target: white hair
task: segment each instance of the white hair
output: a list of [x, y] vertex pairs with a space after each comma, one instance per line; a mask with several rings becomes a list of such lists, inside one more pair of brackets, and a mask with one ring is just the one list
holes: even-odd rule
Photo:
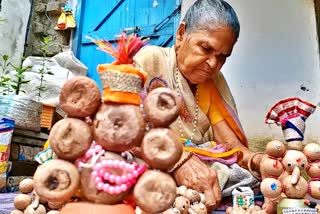
[[182, 21], [186, 23], [186, 32], [193, 32], [202, 29], [210, 30], [222, 27], [228, 27], [235, 33], [237, 38], [238, 38], [240, 31], [240, 24], [237, 16], [234, 10], [228, 3], [223, 0], [197, 0], [187, 11]]

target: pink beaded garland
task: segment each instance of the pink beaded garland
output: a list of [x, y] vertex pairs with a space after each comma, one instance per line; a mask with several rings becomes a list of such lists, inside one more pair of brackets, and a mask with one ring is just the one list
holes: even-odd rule
[[[136, 163], [128, 163], [124, 161], [116, 160], [112, 160], [104, 160], [100, 162], [102, 163], [97, 163], [93, 166], [93, 170], [91, 174], [92, 178], [95, 180], [96, 186], [98, 190], [103, 191], [110, 194], [119, 194], [126, 191], [132, 187], [136, 183], [137, 179], [147, 168], [145, 165], [139, 165]], [[121, 175], [115, 175], [110, 172], [109, 169], [118, 169], [122, 170], [123, 174]]]

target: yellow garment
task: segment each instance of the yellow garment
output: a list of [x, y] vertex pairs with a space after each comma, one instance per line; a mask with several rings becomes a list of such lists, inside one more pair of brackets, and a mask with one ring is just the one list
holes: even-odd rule
[[223, 120], [224, 120], [224, 118], [217, 106], [214, 98], [211, 94], [211, 88], [212, 84], [207, 84], [207, 82], [203, 83], [198, 86], [198, 93], [199, 99], [198, 97], [199, 105], [200, 109], [207, 115], [209, 119], [212, 126]]

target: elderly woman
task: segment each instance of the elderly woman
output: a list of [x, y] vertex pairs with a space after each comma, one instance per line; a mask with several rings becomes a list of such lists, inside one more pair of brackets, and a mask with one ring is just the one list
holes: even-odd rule
[[[178, 120], [170, 127], [182, 137], [189, 139], [196, 144], [202, 144], [212, 140], [225, 145], [229, 148], [239, 148], [243, 153], [242, 158], [238, 158], [238, 163], [242, 168], [247, 168], [250, 159], [250, 169], [259, 172], [259, 165], [262, 155], [251, 152], [248, 148], [247, 140], [243, 132], [237, 116], [235, 103], [223, 75], [220, 70], [232, 52], [239, 35], [240, 27], [237, 15], [229, 4], [222, 0], [197, 0], [188, 10], [176, 33], [176, 42], [173, 48], [165, 48], [153, 46], [148, 46], [139, 51], [134, 60], [136, 65], [148, 73], [149, 80], [147, 84], [149, 90], [157, 84], [162, 84], [175, 90], [183, 99], [183, 107]], [[204, 192], [207, 198], [207, 205], [211, 208], [216, 208], [221, 199], [221, 192], [216, 173], [196, 157], [186, 152], [173, 170], [173, 174], [179, 185], [186, 185], [199, 191]]]

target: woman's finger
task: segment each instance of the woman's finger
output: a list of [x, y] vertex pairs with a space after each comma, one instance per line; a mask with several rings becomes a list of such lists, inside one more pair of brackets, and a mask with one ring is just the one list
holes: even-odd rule
[[222, 195], [221, 189], [220, 187], [218, 178], [216, 176], [216, 179], [213, 183], [213, 187], [214, 197], [215, 195], [217, 205], [219, 205], [221, 201]]
[[217, 203], [216, 198], [214, 194], [213, 188], [211, 186], [207, 186], [207, 187], [204, 191], [205, 198], [206, 200], [206, 204], [205, 202], [208, 211], [210, 212], [216, 208], [217, 207]]

